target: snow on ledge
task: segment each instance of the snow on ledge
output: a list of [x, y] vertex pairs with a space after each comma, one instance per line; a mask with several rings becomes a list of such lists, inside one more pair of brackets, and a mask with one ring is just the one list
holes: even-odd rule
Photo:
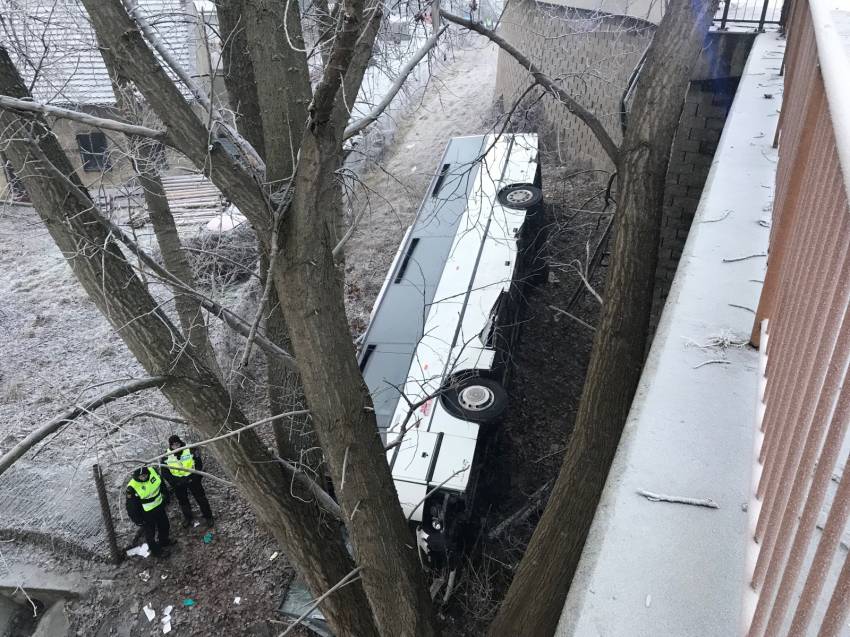
[[[747, 346], [710, 347], [708, 343], [748, 341], [767, 260], [757, 255], [766, 253], [769, 230], [759, 223], [769, 219], [776, 168], [776, 152], [771, 146], [777, 120], [778, 100], [764, 95], [781, 96], [782, 78], [778, 76], [785, 41], [771, 31], [756, 38], [724, 130], [587, 543], [556, 634], [560, 637], [589, 636], [624, 637], [665, 635], [726, 636], [741, 633], [747, 575], [748, 519], [757, 413], [759, 354]], [[650, 501], [636, 493], [640, 490], [717, 502], [720, 509]]]
[[850, 201], [850, 84], [847, 70], [850, 65], [850, 0], [808, 0], [816, 39], [819, 60], [833, 126], [838, 154], [848, 198]]

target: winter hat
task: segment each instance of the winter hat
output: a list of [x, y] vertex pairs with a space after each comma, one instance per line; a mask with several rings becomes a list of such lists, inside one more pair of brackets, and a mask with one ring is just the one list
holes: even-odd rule
[[176, 434], [174, 434], [169, 437], [168, 442], [169, 446], [175, 443], [177, 443], [181, 446], [185, 446], [185, 444], [181, 438]]

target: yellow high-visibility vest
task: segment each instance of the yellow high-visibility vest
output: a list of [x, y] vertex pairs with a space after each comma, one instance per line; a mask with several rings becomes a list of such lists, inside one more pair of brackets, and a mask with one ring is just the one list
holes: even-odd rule
[[164, 503], [161, 491], [161, 479], [157, 472], [151, 467], [149, 467], [150, 477], [148, 481], [144, 482], [138, 481], [134, 478], [129, 481], [128, 486], [131, 487], [141, 500], [142, 504], [143, 510], [147, 512], [152, 510]]
[[187, 476], [192, 472], [180, 470], [179, 468], [194, 469], [195, 467], [195, 461], [190, 449], [184, 449], [179, 458], [174, 454], [170, 454], [166, 459], [166, 463], [172, 476], [177, 477], [183, 477]]

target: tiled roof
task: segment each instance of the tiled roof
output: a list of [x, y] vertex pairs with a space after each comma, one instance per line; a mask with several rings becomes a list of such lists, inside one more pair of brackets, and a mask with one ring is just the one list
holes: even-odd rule
[[[33, 93], [36, 99], [57, 104], [110, 104], [115, 102], [108, 75], [97, 47], [95, 36], [87, 15], [79, 0], [0, 0], [0, 43], [7, 48], [18, 69], [29, 84], [35, 78]], [[193, 14], [190, 8], [188, 14], [183, 0], [137, 0], [150, 25], [158, 32], [162, 41], [181, 65], [194, 75], [195, 71]]]

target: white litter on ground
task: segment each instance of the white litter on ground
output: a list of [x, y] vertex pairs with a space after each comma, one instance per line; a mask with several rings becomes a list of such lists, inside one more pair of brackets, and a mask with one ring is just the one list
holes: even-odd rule
[[146, 558], [150, 556], [150, 552], [147, 542], [141, 545], [127, 550], [125, 554], [129, 557], [135, 556], [139, 556], [143, 558]]
[[167, 634], [171, 632], [172, 628], [171, 623], [171, 613], [174, 607], [170, 605], [163, 609], [163, 617], [161, 618], [161, 622], [163, 634]]
[[241, 602], [241, 597], [237, 596], [234, 599], [233, 603], [238, 606]]
[[279, 553], [280, 552], [276, 551], [269, 557], [269, 561], [273, 561], [274, 560], [278, 557]]
[[156, 615], [156, 612], [151, 608], [150, 604], [146, 604], [148, 605], [144, 606], [143, 610], [149, 622], [153, 621]]
[[144, 582], [148, 582], [150, 579], [150, 573], [146, 570], [141, 572], [140, 572], [138, 576]]
[[227, 232], [248, 221], [246, 218], [236, 207], [231, 204], [218, 216], [213, 218], [206, 224], [205, 229], [211, 232]]

